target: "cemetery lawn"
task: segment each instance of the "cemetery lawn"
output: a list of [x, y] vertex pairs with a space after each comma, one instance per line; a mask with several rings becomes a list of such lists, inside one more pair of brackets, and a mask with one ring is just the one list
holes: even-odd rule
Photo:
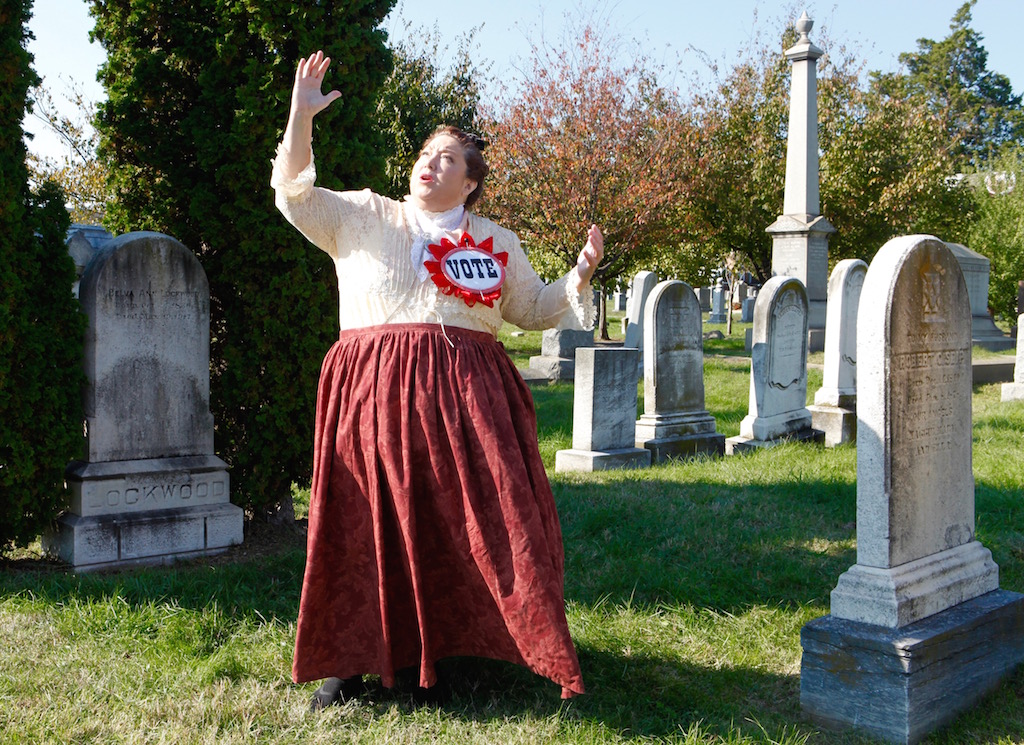
[[[828, 611], [828, 596], [839, 575], [855, 562], [855, 449], [787, 446], [749, 455], [598, 474], [551, 474], [564, 534], [568, 617], [589, 693], [563, 702], [555, 685], [513, 665], [458, 659], [446, 666], [454, 695], [442, 704], [415, 705], [409, 691], [385, 692], [372, 682], [366, 697], [316, 715], [306, 709], [315, 684], [293, 685], [289, 678], [304, 551], [302, 523], [284, 528], [248, 523], [245, 544], [220, 556], [166, 567], [76, 576], [24, 550], [0, 564], [0, 743], [480, 743], [867, 743], [862, 737], [821, 731], [803, 717], [799, 706], [800, 628]], [[976, 386], [973, 401], [977, 534], [999, 565], [1002, 588], [1024, 593], [1024, 403], [999, 403], [999, 385]], [[1024, 672], [1018, 672], [971, 712], [928, 740], [932, 743], [1024, 743]], [[748, 362], [730, 349], [706, 356], [707, 405], [726, 436], [736, 434], [747, 407]], [[572, 385], [534, 387], [543, 457], [551, 469], [556, 450], [570, 446]], [[809, 399], [820, 384], [820, 371], [810, 370]], [[298, 493], [297, 511], [302, 515], [307, 494]]]

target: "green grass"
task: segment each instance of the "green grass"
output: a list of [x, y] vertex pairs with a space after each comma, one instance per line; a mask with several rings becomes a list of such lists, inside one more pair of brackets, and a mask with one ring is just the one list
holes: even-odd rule
[[[563, 703], [555, 686], [511, 664], [456, 659], [448, 665], [456, 695], [443, 706], [415, 706], [408, 692], [374, 689], [365, 699], [313, 716], [306, 709], [314, 685], [293, 686], [289, 676], [304, 553], [301, 532], [248, 524], [246, 543], [225, 556], [159, 568], [76, 576], [27, 552], [7, 561], [0, 576], [0, 743], [593, 743], [866, 743], [858, 735], [822, 732], [803, 717], [799, 704], [800, 628], [828, 610], [828, 596], [839, 575], [855, 562], [856, 450], [849, 446], [827, 449], [789, 445], [743, 457], [669, 464], [641, 471], [551, 475], [564, 533], [568, 616], [589, 694]], [[993, 552], [1004, 590], [1024, 591], [1024, 403], [1001, 404], [998, 385], [975, 387], [973, 428], [978, 538]], [[1024, 673], [1017, 672], [980, 705], [928, 741], [934, 743], [1024, 743]], [[748, 365], [739, 355], [719, 350], [706, 359], [706, 396], [721, 433], [735, 434], [747, 409]], [[561, 384], [534, 388], [543, 457], [548, 465], [571, 438], [572, 385]], [[809, 398], [821, 379], [812, 369]], [[296, 490], [299, 514], [307, 496]]]

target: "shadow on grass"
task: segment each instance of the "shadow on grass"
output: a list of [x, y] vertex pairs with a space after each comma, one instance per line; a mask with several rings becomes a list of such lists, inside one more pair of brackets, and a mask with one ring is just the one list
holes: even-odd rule
[[26, 592], [39, 601], [62, 605], [70, 602], [85, 603], [119, 597], [129, 609], [165, 603], [200, 612], [214, 605], [226, 616], [254, 622], [278, 621], [288, 623], [296, 620], [304, 561], [304, 539], [298, 531], [247, 522], [245, 539], [242, 545], [217, 555], [184, 561], [165, 566], [140, 567], [125, 570], [75, 574], [68, 567], [46, 560], [21, 559], [0, 564], [0, 597]]
[[740, 485], [709, 482], [691, 483], [647, 478], [635, 481], [618, 477], [597, 489], [592, 483], [556, 483], [566, 551], [566, 598], [589, 606], [597, 602], [686, 605], [711, 608], [734, 614], [755, 605], [788, 606], [815, 603], [827, 608], [828, 596], [839, 575], [857, 561], [853, 545], [856, 495], [854, 484], [809, 480], [760, 485]]
[[[822, 734], [801, 715], [797, 672], [778, 673], [767, 663], [738, 664], [728, 652], [718, 651], [729, 620], [758, 608], [790, 614], [780, 625], [791, 653], [801, 619], [828, 611], [828, 595], [840, 574], [856, 561], [854, 546], [856, 488], [851, 471], [853, 453], [785, 449], [721, 461], [659, 467], [642, 472], [619, 472], [552, 478], [562, 522], [566, 559], [566, 597], [580, 624], [600, 616], [637, 614], [641, 622], [624, 630], [613, 623], [579, 635], [578, 647], [588, 694], [562, 703], [554, 685], [517, 666], [484, 660], [455, 659], [446, 662], [454, 696], [439, 708], [450, 716], [489, 724], [525, 718], [561, 720], [563, 727], [607, 727], [623, 738], [681, 738], [698, 723], [703, 733], [729, 741], [866, 743], [855, 734]], [[126, 572], [80, 575], [40, 562], [7, 563], [0, 577], [0, 597], [23, 592], [54, 606], [120, 597], [128, 611], [164, 603], [199, 611], [215, 604], [227, 618], [292, 623], [297, 612], [305, 548], [296, 533], [269, 536], [261, 526], [247, 525], [249, 545], [218, 558]], [[1024, 675], [1017, 673], [973, 712], [930, 741], [993, 743], [1024, 740]], [[657, 623], [682, 608], [703, 617], [703, 625], [679, 628], [720, 655], [705, 662], [682, 660], [678, 649], [659, 649], [657, 642], [644, 643], [645, 625]], [[1024, 548], [1012, 521], [986, 524], [986, 535], [1005, 570], [1003, 588], [1012, 590], [1024, 564]], [[978, 511], [1012, 505], [1020, 495], [983, 485], [978, 491]], [[363, 703], [372, 709], [415, 708], [401, 692], [376, 692]], [[731, 627], [741, 646], [747, 627]], [[272, 550], [258, 550], [259, 541], [274, 541]]]
[[[739, 735], [753, 742], [763, 741], [766, 731], [777, 743], [783, 731], [814, 733], [813, 725], [800, 723], [798, 678], [744, 669], [715, 669], [686, 663], [656, 654], [624, 656], [582, 647], [579, 652], [588, 692], [565, 702], [559, 699], [557, 687], [520, 667], [506, 663], [470, 658], [449, 659], [439, 665], [451, 689], [451, 697], [434, 706], [448, 715], [485, 724], [521, 719], [559, 720], [563, 729], [590, 728], [612, 731], [621, 738], [677, 738], [698, 725], [703, 733], [725, 738]], [[372, 707], [381, 717], [393, 705], [409, 713], [417, 708], [410, 694], [373, 688], [360, 705]]]

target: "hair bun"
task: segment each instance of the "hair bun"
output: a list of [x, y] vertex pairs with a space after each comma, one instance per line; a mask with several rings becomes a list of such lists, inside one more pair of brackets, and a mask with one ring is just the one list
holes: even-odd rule
[[466, 132], [466, 136], [470, 139], [476, 148], [482, 152], [488, 145], [488, 141], [476, 133]]

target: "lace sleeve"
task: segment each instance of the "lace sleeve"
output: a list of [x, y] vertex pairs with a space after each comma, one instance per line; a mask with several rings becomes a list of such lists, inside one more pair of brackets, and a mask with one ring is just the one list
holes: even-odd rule
[[524, 329], [544, 329], [556, 326], [578, 325], [585, 330], [593, 330], [595, 322], [595, 314], [591, 284], [587, 284], [577, 293], [573, 287], [568, 273], [549, 285], [544, 283], [530, 264], [517, 239], [515, 239], [510, 254], [506, 289], [503, 293], [502, 314], [504, 319]]
[[[339, 220], [336, 193], [314, 187], [316, 176], [315, 158], [311, 155], [309, 164], [293, 179], [287, 178], [274, 158], [271, 185], [275, 192], [275, 204], [285, 218], [313, 244], [334, 258], [338, 258], [337, 228]], [[284, 146], [278, 145], [278, 158]]]
[[277, 148], [277, 158], [272, 160], [273, 169], [271, 179], [271, 186], [278, 196], [290, 201], [307, 197], [312, 190], [316, 179], [315, 159], [311, 152], [309, 164], [293, 179], [288, 179], [278, 165], [278, 159], [282, 156], [283, 144], [279, 144]]

